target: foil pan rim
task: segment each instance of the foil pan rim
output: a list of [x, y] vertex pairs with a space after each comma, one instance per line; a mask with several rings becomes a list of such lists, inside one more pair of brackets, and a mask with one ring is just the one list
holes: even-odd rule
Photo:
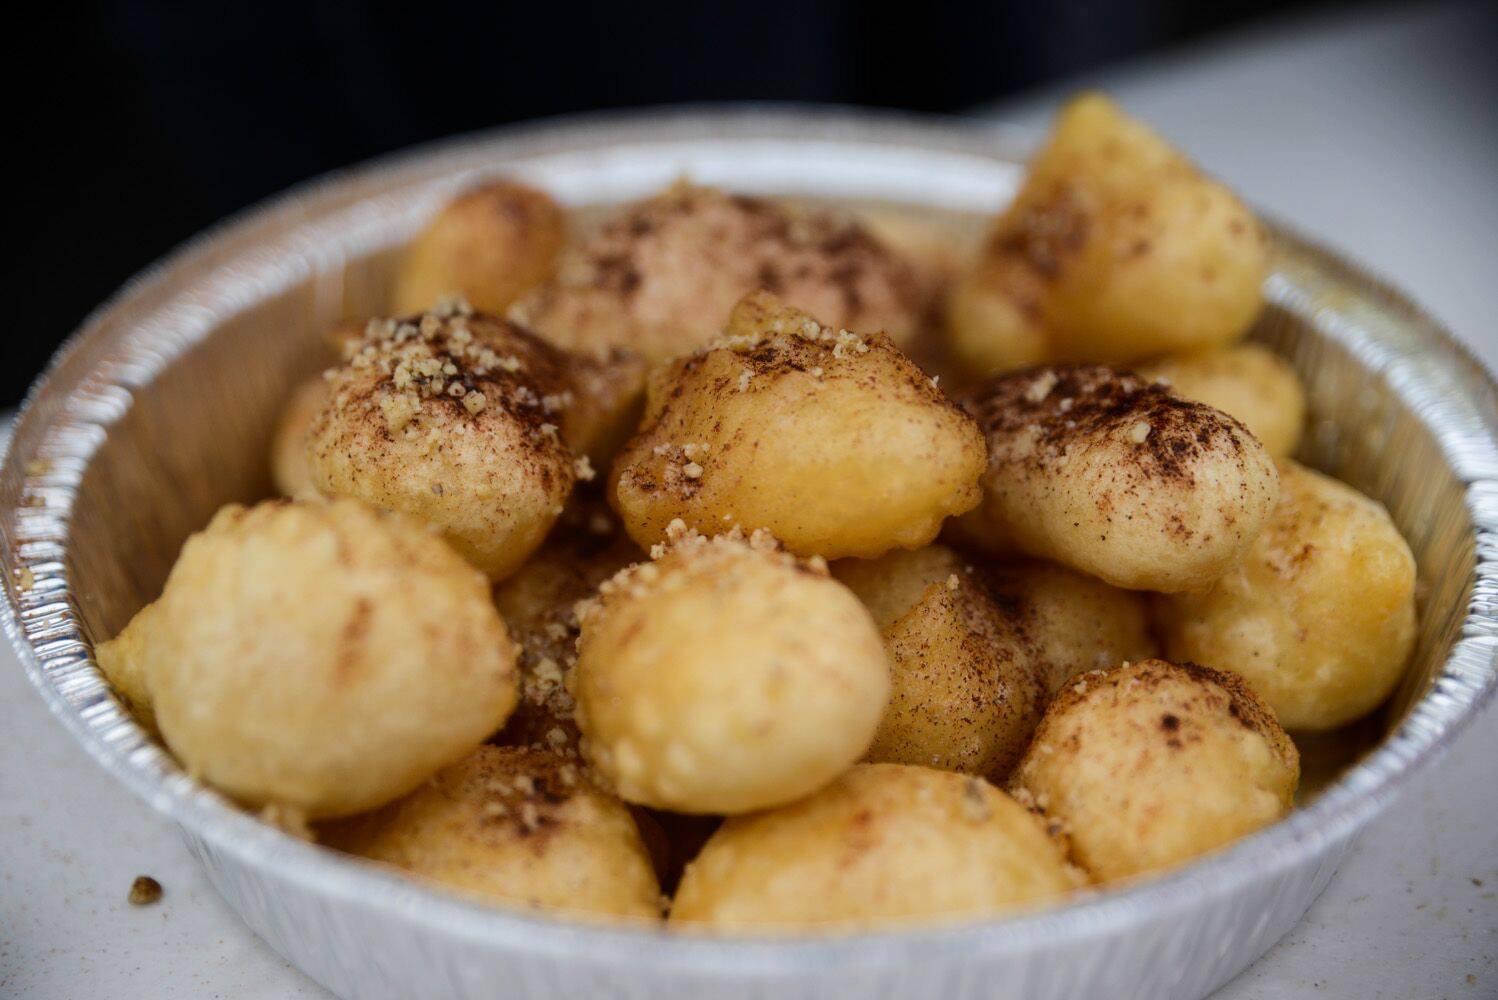
[[[307, 844], [265, 825], [177, 770], [112, 697], [93, 662], [64, 562], [72, 500], [89, 458], [140, 387], [196, 341], [192, 323], [170, 324], [255, 293], [255, 287], [182, 293], [143, 307], [170, 280], [190, 272], [207, 282], [230, 259], [244, 273], [287, 277], [284, 263], [267, 259], [266, 240], [307, 255], [297, 267], [327, 251], [313, 237], [337, 215], [380, 208], [380, 192], [421, 182], [443, 191], [471, 176], [567, 149], [587, 156], [628, 142], [647, 149], [665, 143], [847, 144], [865, 154], [898, 151], [920, 160], [954, 156], [1014, 172], [1027, 148], [1015, 132], [911, 116], [847, 110], [755, 108], [591, 115], [451, 140], [315, 180], [223, 222], [141, 273], [86, 319], [34, 385], [16, 423], [0, 476], [14, 477], [27, 501], [0, 512], [7, 593], [0, 624], [47, 706], [100, 764], [161, 812], [250, 868], [274, 870], [317, 892], [421, 921], [451, 935], [602, 964], [649, 963], [656, 968], [726, 976], [791, 975], [832, 964], [863, 968], [1026, 951], [1045, 939], [1096, 940], [1148, 917], [1186, 910], [1283, 871], [1349, 838], [1381, 811], [1418, 771], [1436, 761], [1498, 687], [1498, 388], [1474, 355], [1394, 287], [1278, 224], [1274, 239], [1290, 260], [1376, 301], [1415, 336], [1421, 350], [1400, 355], [1370, 343], [1364, 360], [1387, 374], [1408, 370], [1398, 390], [1421, 414], [1460, 480], [1477, 535], [1475, 581], [1460, 635], [1434, 685], [1393, 733], [1318, 798], [1279, 823], [1201, 861], [1136, 885], [1088, 895], [1052, 909], [960, 925], [824, 937], [716, 939], [641, 929], [567, 922], [474, 904]], [[1272, 300], [1317, 310], [1301, 277], [1277, 270], [1267, 290]], [[1326, 328], [1322, 332], [1345, 340], [1357, 332]], [[1326, 324], [1342, 318], [1326, 309]]]

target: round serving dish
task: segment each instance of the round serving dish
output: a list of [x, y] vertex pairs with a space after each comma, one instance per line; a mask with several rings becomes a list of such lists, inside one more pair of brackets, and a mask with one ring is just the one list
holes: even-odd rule
[[1355, 741], [1307, 749], [1308, 774], [1323, 765], [1332, 776], [1286, 820], [1196, 864], [1135, 886], [1092, 895], [1060, 908], [970, 925], [828, 938], [723, 940], [569, 923], [475, 905], [312, 846], [258, 821], [191, 779], [119, 708], [92, 662], [92, 641], [114, 634], [158, 590], [182, 540], [222, 502], [268, 493], [264, 454], [275, 412], [297, 378], [317, 365], [319, 332], [337, 318], [378, 310], [394, 254], [445, 196], [483, 174], [518, 174], [576, 205], [611, 203], [659, 188], [681, 174], [742, 191], [920, 206], [956, 213], [991, 213], [1007, 200], [1021, 176], [1023, 144], [994, 131], [860, 113], [751, 111], [580, 119], [475, 137], [382, 161], [307, 186], [216, 228], [136, 279], [86, 321], [31, 392], [0, 474], [0, 517], [7, 598], [3, 626], [50, 708], [104, 767], [180, 825], [216, 887], [254, 930], [293, 963], [343, 997], [811, 997], [827, 995], [1199, 998], [1233, 976], [1291, 928], [1326, 884], [1356, 833], [1445, 748], [1498, 684], [1498, 389], [1475, 361], [1406, 299], [1349, 265], [1276, 227], [1268, 309], [1255, 334], [1293, 361], [1309, 388], [1313, 422], [1302, 457], [1384, 501], [1412, 544], [1421, 578], [1419, 645], [1404, 686]]

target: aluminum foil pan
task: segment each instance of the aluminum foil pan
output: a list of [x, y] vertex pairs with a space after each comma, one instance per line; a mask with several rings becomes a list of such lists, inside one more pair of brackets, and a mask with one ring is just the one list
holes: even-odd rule
[[1493, 381], [1461, 347], [1397, 292], [1280, 228], [1267, 312], [1256, 334], [1292, 360], [1309, 387], [1313, 425], [1302, 457], [1384, 501], [1413, 546], [1421, 582], [1419, 646], [1406, 682], [1384, 711], [1353, 735], [1306, 749], [1317, 790], [1286, 821], [1168, 876], [1033, 914], [949, 928], [800, 940], [719, 940], [572, 924], [472, 904], [312, 846], [258, 822], [186, 776], [113, 700], [91, 658], [92, 641], [114, 634], [159, 588], [182, 540], [224, 502], [267, 494], [266, 447], [275, 412], [295, 381], [321, 363], [319, 333], [338, 317], [378, 311], [394, 253], [445, 196], [488, 172], [521, 175], [575, 205], [608, 203], [643, 194], [684, 174], [739, 190], [919, 206], [972, 222], [1002, 205], [1018, 183], [1023, 149], [1009, 135], [925, 121], [834, 112], [753, 111], [579, 120], [471, 138], [373, 164], [312, 184], [220, 226], [142, 275], [89, 318], [30, 394], [0, 476], [0, 518], [6, 586], [5, 629], [46, 703], [102, 766], [179, 824], [219, 891], [257, 933], [296, 965], [343, 997], [773, 997], [1201, 997], [1234, 975], [1287, 932], [1326, 884], [1355, 834], [1444, 749], [1494, 689], [1498, 643], [1498, 412]]

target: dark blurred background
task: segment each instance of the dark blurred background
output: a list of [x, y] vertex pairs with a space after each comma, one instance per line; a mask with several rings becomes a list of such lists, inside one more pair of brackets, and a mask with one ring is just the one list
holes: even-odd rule
[[3, 335], [0, 406], [14, 405], [56, 346], [86, 313], [134, 273], [195, 232], [236, 210], [324, 171], [426, 140], [545, 115], [634, 105], [751, 99], [836, 102], [949, 113], [1121, 60], [1154, 53], [1291, 9], [1336, 10], [1336, 4], [1286, 0], [1060, 0], [1053, 2], [858, 3], [853, 0], [758, 0], [711, 2], [465, 4], [441, 0], [370, 5], [324, 0], [212, 3], [118, 0], [35, 6], [7, 24], [12, 163], [22, 167], [13, 191], [12, 323]]

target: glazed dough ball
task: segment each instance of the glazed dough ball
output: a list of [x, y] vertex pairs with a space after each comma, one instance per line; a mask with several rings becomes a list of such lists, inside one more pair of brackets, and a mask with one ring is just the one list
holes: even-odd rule
[[1038, 821], [1020, 804], [979, 778], [910, 765], [868, 764], [857, 766], [817, 794], [780, 809], [728, 819], [687, 869], [672, 905], [670, 923], [690, 929], [776, 931], [875, 929], [893, 926], [983, 918], [1060, 899], [1078, 886], [1078, 879]]
[[580, 735], [575, 719], [575, 702], [565, 682], [576, 660], [576, 641], [579, 629], [575, 608], [577, 602], [592, 595], [599, 585], [630, 564], [645, 557], [598, 504], [569, 509], [546, 544], [512, 576], [495, 588], [494, 601], [520, 650], [520, 700], [501, 737], [501, 742], [542, 747], [568, 754], [575, 753]]
[[462, 761], [443, 770], [409, 796], [370, 814], [330, 824], [318, 832], [323, 843], [397, 868], [485, 902], [577, 917], [607, 917], [654, 921], [660, 919], [661, 893], [644, 844], [626, 805], [594, 785], [577, 764], [545, 751], [512, 747], [482, 746]]
[[976, 376], [1043, 361], [1131, 362], [1164, 353], [1225, 345], [1241, 337], [1261, 310], [1268, 241], [1254, 216], [1226, 187], [1204, 176], [1182, 154], [1100, 94], [1075, 98], [1060, 114], [1047, 145], [1033, 161], [1024, 187], [996, 224], [983, 259], [962, 282], [947, 313], [953, 351]]
[[643, 546], [660, 541], [670, 521], [679, 518], [702, 533], [765, 528], [798, 555], [874, 557], [894, 547], [914, 548], [932, 541], [946, 517], [971, 509], [979, 497], [977, 481], [984, 464], [982, 437], [976, 425], [883, 336], [865, 337], [827, 327], [765, 293], [755, 293], [735, 307], [722, 342], [653, 371], [641, 430], [621, 452], [613, 468], [612, 498], [630, 534]]
[[1304, 426], [1306, 407], [1305, 391], [1290, 364], [1260, 344], [1246, 343], [1235, 346], [1171, 356], [1141, 367], [1138, 373], [1145, 378], [1164, 382], [1172, 394], [1206, 404], [1231, 415], [1246, 426], [1274, 458], [1286, 458], [1296, 450]]
[[866, 760], [950, 769], [997, 779], [1006, 776], [1022, 755], [1039, 720], [1044, 698], [1036, 649], [1012, 605], [997, 605], [973, 568], [949, 548], [935, 545], [914, 551], [895, 551], [875, 560], [843, 560], [833, 567], [835, 576], [864, 601], [879, 626], [891, 658], [891, 698]]
[[270, 501], [249, 509], [231, 504], [187, 541], [160, 597], [99, 652], [101, 663], [131, 663], [124, 674], [127, 698], [149, 704], [165, 742], [188, 771], [248, 805], [271, 805], [311, 818], [341, 816], [384, 805], [469, 752], [502, 724], [516, 702], [515, 650], [490, 600], [487, 581], [423, 525], [405, 516], [375, 511], [354, 500], [324, 502]]
[[352, 496], [377, 506], [411, 514], [435, 526], [472, 563], [498, 580], [513, 571], [540, 545], [572, 489], [576, 473], [573, 454], [560, 433], [570, 389], [559, 354], [517, 327], [486, 316], [446, 310], [403, 321], [374, 321], [330, 381], [330, 398], [311, 425], [309, 452], [313, 486], [327, 496]]
[[395, 274], [392, 309], [399, 316], [431, 309], [448, 296], [461, 296], [481, 311], [501, 315], [518, 297], [552, 275], [567, 232], [564, 212], [547, 194], [516, 182], [500, 180], [483, 184], [463, 193], [446, 205], [409, 246]]
[[1275, 466], [1258, 441], [1237, 421], [1210, 407], [1179, 399], [1141, 378], [1098, 367], [1059, 365], [991, 379], [968, 398], [967, 405], [987, 434], [990, 454], [982, 504], [957, 527], [961, 536], [997, 552], [1013, 550], [1059, 562], [1122, 588], [1172, 592], [1205, 586], [1240, 559], [1271, 514], [1279, 491]]
[[867, 751], [889, 697], [889, 667], [877, 630], [856, 597], [817, 565], [799, 563], [758, 531], [750, 541], [733, 534], [708, 539], [677, 527], [656, 560], [627, 570], [602, 587], [599, 599], [580, 609], [581, 633], [573, 681], [585, 753], [627, 801], [687, 813], [733, 813], [769, 807], [806, 795], [832, 780]]
[[1273, 517], [1245, 557], [1207, 590], [1173, 596], [1160, 602], [1160, 623], [1167, 653], [1240, 673], [1290, 730], [1331, 730], [1363, 716], [1383, 702], [1400, 680], [1414, 645], [1416, 568], [1411, 551], [1382, 506], [1342, 483], [1287, 460], [1280, 465], [1281, 499]]
[[1053, 695], [1068, 681], [1079, 674], [1157, 656], [1160, 650], [1151, 633], [1148, 599], [1143, 593], [1120, 589], [1097, 579], [1051, 563], [1025, 560], [986, 568], [985, 579], [992, 590], [1012, 605], [1027, 637], [1035, 644], [1041, 676], [1048, 697]]
[[312, 483], [308, 450], [309, 434], [312, 423], [329, 398], [328, 381], [319, 375], [310, 379], [297, 388], [284, 406], [274, 434], [271, 457], [272, 477], [277, 490], [283, 496], [299, 499], [316, 499], [320, 495]]
[[884, 333], [904, 344], [918, 332], [929, 305], [929, 292], [912, 266], [854, 221], [816, 212], [795, 213], [772, 202], [681, 183], [647, 200], [626, 206], [580, 244], [566, 252], [555, 277], [518, 305], [522, 321], [556, 344], [583, 354], [621, 347], [661, 363], [714, 341], [735, 301], [762, 288], [821, 318], [832, 327]]
[[1111, 881], [1180, 864], [1275, 822], [1289, 811], [1299, 778], [1298, 752], [1269, 710], [1237, 676], [1200, 667], [1150, 660], [1077, 677], [1052, 703], [1014, 780], [1020, 795], [1060, 823], [1070, 841], [1073, 857], [1099, 881]]

